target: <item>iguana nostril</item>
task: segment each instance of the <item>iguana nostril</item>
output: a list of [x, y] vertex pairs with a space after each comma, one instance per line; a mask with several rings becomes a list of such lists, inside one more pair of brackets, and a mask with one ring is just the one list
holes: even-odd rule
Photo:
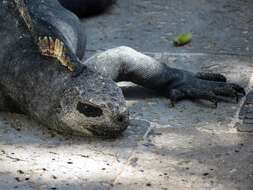
[[87, 117], [100, 117], [103, 113], [103, 111], [99, 108], [95, 106], [92, 105], [79, 102], [78, 102], [77, 106], [77, 110], [81, 113], [83, 114]]
[[124, 112], [120, 114], [116, 117], [117, 122], [122, 123], [127, 123], [129, 119], [129, 115], [128, 112]]

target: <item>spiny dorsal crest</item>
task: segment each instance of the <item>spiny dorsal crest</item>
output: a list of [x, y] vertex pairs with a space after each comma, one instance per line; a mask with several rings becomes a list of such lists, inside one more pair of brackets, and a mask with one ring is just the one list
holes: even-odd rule
[[74, 71], [75, 67], [75, 66], [71, 61], [69, 56], [67, 56], [67, 49], [62, 41], [56, 38], [54, 40], [52, 37], [48, 36], [38, 36], [34, 28], [32, 17], [30, 16], [29, 11], [24, 1], [25, 0], [14, 0], [15, 3], [21, 16], [34, 39], [37, 44], [42, 55], [52, 57], [57, 59], [63, 66], [67, 67], [70, 71]]

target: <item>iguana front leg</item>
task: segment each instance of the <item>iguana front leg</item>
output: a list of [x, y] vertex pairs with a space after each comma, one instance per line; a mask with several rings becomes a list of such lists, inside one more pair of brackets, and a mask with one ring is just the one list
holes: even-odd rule
[[217, 105], [217, 102], [223, 97], [232, 97], [237, 99], [241, 96], [245, 95], [244, 89], [238, 85], [231, 83], [226, 83], [226, 79], [223, 75], [214, 73], [200, 73], [194, 74], [190, 72], [168, 67], [167, 65], [159, 63], [159, 62], [152, 58], [127, 47], [118, 47], [96, 55], [84, 63], [101, 73], [103, 75], [111, 77], [115, 81], [130, 81], [147, 88], [153, 89], [171, 99], [172, 102], [176, 102], [183, 99], [202, 99], [210, 101]]

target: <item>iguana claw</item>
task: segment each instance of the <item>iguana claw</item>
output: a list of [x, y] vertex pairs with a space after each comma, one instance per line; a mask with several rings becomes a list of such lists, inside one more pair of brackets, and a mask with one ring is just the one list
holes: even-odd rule
[[200, 72], [195, 75], [195, 76], [200, 79], [212, 81], [222, 82], [226, 82], [227, 81], [226, 77], [221, 74], [217, 73], [204, 72]]
[[183, 99], [189, 99], [193, 100], [198, 99], [206, 100], [214, 103], [215, 107], [217, 107], [218, 102], [224, 100], [224, 97], [235, 98], [237, 103], [241, 97], [245, 95], [245, 90], [240, 86], [236, 84], [226, 82], [226, 78], [222, 75], [214, 73], [199, 73], [195, 75], [189, 72], [183, 72], [182, 75], [183, 76], [181, 81], [176, 83], [170, 91], [169, 89], [168, 97], [172, 100], [173, 104]]

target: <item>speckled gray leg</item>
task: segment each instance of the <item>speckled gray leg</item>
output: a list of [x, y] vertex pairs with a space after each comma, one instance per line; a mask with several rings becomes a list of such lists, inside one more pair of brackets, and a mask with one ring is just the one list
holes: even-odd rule
[[130, 81], [148, 88], [156, 88], [162, 85], [167, 84], [168, 80], [172, 79], [173, 77], [178, 78], [181, 73], [171, 68], [168, 70], [166, 65], [159, 62], [153, 58], [143, 54], [129, 47], [122, 46], [116, 48], [110, 49], [104, 52], [97, 54], [86, 61], [84, 63], [94, 70], [98, 71], [100, 73], [105, 76], [112, 78], [115, 82], [124, 81]]
[[123, 47], [114, 48], [98, 54], [84, 62], [87, 66], [97, 71], [103, 75], [111, 78], [115, 81], [130, 81], [144, 87], [152, 89], [171, 99], [171, 101], [176, 102], [185, 99], [201, 99], [213, 102], [216, 106], [218, 101], [222, 100], [219, 96], [234, 98], [238, 101], [241, 96], [245, 95], [244, 89], [236, 84], [227, 83], [226, 79], [223, 75], [216, 73], [203, 73], [203, 72], [195, 74], [190, 72], [169, 67], [165, 64], [162, 64], [153, 58], [143, 54], [131, 48], [122, 46]]

